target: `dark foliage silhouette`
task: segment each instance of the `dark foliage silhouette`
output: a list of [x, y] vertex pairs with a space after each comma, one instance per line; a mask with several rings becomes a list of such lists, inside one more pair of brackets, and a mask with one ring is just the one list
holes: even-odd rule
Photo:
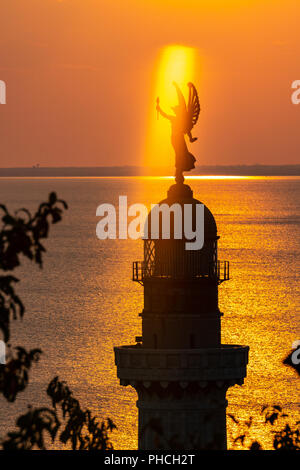
[[[61, 220], [63, 209], [67, 209], [67, 205], [65, 201], [59, 200], [53, 191], [49, 196], [49, 201], [41, 204], [36, 213], [32, 216], [30, 212], [24, 208], [17, 210], [13, 216], [8, 210], [5, 205], [1, 204], [0, 207], [3, 213], [2, 219], [2, 226], [0, 230], [0, 270], [4, 271], [11, 271], [20, 265], [20, 256], [23, 255], [41, 267], [43, 262], [42, 255], [46, 251], [44, 246], [42, 245], [41, 240], [47, 238], [49, 233], [50, 223], [55, 224]], [[0, 276], [0, 331], [1, 329], [6, 343], [10, 337], [10, 322], [11, 318], [23, 317], [25, 310], [24, 306], [14, 290], [14, 286], [19, 280], [11, 275]]]
[[[276, 405], [274, 406], [263, 406], [261, 410], [261, 414], [264, 419], [264, 423], [266, 427], [270, 427], [270, 431], [273, 437], [272, 440], [273, 450], [300, 450], [300, 423], [298, 420], [292, 427], [287, 421], [290, 417], [283, 410], [280, 406]], [[232, 438], [233, 448], [237, 448], [239, 445], [243, 448], [251, 450], [263, 450], [262, 444], [256, 440], [252, 440], [251, 433], [252, 426], [254, 423], [251, 416], [247, 421], [243, 422], [237, 419], [234, 415], [228, 414], [228, 416], [237, 427], [238, 429], [238, 437]]]
[[28, 373], [33, 363], [38, 361], [42, 351], [39, 349], [34, 349], [28, 352], [23, 348], [19, 346], [9, 355], [7, 365], [0, 365], [0, 393], [10, 402], [14, 401], [18, 393], [23, 391], [27, 386], [29, 379]]
[[[46, 250], [41, 241], [49, 236], [50, 223], [55, 224], [61, 220], [63, 209], [68, 209], [65, 201], [59, 200], [54, 192], [51, 192], [47, 202], [42, 203], [33, 216], [27, 209], [23, 208], [11, 214], [5, 205], [0, 204], [2, 214], [0, 230], [0, 272], [12, 271], [20, 265], [20, 257], [24, 256], [41, 267], [43, 263], [43, 254]], [[6, 364], [0, 366], [0, 391], [9, 402], [14, 401], [18, 393], [24, 390], [28, 382], [28, 373], [32, 364], [38, 361], [41, 353], [40, 348], [27, 351], [22, 346], [8, 351]], [[21, 300], [15, 291], [15, 284], [20, 280], [8, 273], [7, 275], [0, 275], [0, 333], [2, 332], [3, 340], [7, 343], [10, 338], [11, 321], [23, 317], [25, 308]]]
[[104, 421], [100, 422], [93, 417], [90, 410], [83, 410], [80, 406], [79, 402], [68, 387], [65, 382], [60, 382], [57, 376], [48, 385], [47, 393], [52, 402], [52, 408], [39, 408], [33, 409], [30, 407], [27, 413], [19, 417], [16, 423], [19, 429], [15, 432], [8, 433], [7, 439], [2, 441], [3, 450], [30, 450], [35, 449], [45, 450], [47, 441], [46, 435], [53, 443], [58, 436], [60, 443], [65, 444], [73, 450], [108, 450], [112, 449], [112, 445], [109, 439], [109, 433], [116, 428], [113, 422], [108, 418]]
[[[47, 392], [53, 407], [34, 408], [30, 406], [26, 414], [19, 417], [16, 422], [17, 431], [8, 433], [7, 438], [2, 439], [1, 443], [4, 450], [18, 450], [45, 449], [49, 440], [53, 442], [58, 437], [60, 442], [75, 450], [98, 450], [112, 449], [112, 445], [109, 439], [109, 433], [115, 429], [114, 423], [108, 418], [104, 421], [98, 422], [89, 409], [82, 410], [79, 403], [65, 382], [60, 382], [56, 376], [48, 386]], [[59, 222], [62, 218], [63, 210], [68, 208], [66, 202], [57, 198], [53, 191], [49, 196], [48, 202], [41, 203], [37, 211], [33, 216], [27, 209], [21, 209], [12, 214], [8, 210], [5, 205], [0, 205], [3, 214], [0, 229], [0, 271], [6, 272], [12, 271], [21, 264], [20, 256], [24, 256], [42, 268], [43, 264], [43, 253], [47, 252], [41, 241], [49, 236], [50, 225]], [[0, 364], [0, 392], [8, 402], [13, 402], [19, 393], [25, 389], [29, 381], [29, 371], [33, 363], [38, 361], [41, 354], [41, 349], [34, 349], [29, 351], [19, 346], [14, 348], [9, 347], [6, 364]], [[20, 280], [10, 274], [0, 276], [0, 332], [6, 344], [10, 340], [11, 321], [23, 317], [25, 308], [21, 300], [15, 291], [15, 284]]]

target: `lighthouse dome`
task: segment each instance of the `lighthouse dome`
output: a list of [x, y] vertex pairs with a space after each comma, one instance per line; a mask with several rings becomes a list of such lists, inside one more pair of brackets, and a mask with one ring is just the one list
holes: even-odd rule
[[[145, 225], [145, 234], [144, 239], [157, 239], [161, 240], [167, 237], [163, 237], [164, 222], [169, 224], [170, 228], [170, 235], [169, 239], [176, 239], [176, 225], [178, 231], [179, 218], [177, 221], [175, 213], [176, 209], [175, 205], [180, 205], [181, 223], [181, 229], [183, 236], [182, 238], [186, 241], [184, 236], [185, 230], [185, 225], [195, 232], [197, 225], [197, 216], [202, 218], [198, 222], [198, 227], [200, 224], [204, 225], [204, 241], [215, 240], [218, 238], [217, 233], [217, 226], [212, 212], [200, 201], [193, 197], [193, 193], [189, 186], [184, 184], [176, 184], [171, 186], [168, 192], [167, 198], [159, 202], [149, 213]], [[203, 206], [202, 211], [197, 212], [196, 206]], [[190, 205], [189, 209], [185, 209], [185, 205]], [[164, 206], [166, 210], [165, 215], [163, 210]]]
[[217, 228], [215, 220], [210, 210], [193, 196], [193, 192], [188, 185], [178, 183], [170, 187], [167, 197], [154, 207], [149, 214], [145, 224], [144, 239], [144, 277], [160, 277], [176, 279], [204, 278], [215, 279], [217, 275]]

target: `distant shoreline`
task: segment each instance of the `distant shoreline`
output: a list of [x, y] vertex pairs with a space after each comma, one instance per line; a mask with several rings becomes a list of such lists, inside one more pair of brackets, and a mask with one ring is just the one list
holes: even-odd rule
[[[0, 177], [86, 177], [109, 176], [168, 176], [174, 174], [174, 168], [171, 167], [149, 168], [134, 166], [116, 166], [114, 167], [34, 167], [12, 168], [0, 168]], [[189, 176], [198, 175], [207, 175], [242, 176], [300, 176], [300, 164], [298, 165], [239, 165], [213, 166], [205, 165], [196, 167], [193, 171], [188, 173]]]

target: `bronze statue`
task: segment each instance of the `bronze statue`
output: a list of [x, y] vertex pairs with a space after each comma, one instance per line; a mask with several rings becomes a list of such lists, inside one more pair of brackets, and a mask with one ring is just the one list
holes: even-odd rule
[[177, 92], [178, 100], [178, 105], [172, 108], [175, 114], [176, 115], [169, 115], [160, 108], [159, 99], [158, 97], [157, 100], [156, 111], [171, 122], [172, 132], [171, 139], [172, 145], [175, 151], [176, 183], [183, 183], [184, 179], [183, 175], [183, 171], [189, 171], [194, 168], [196, 159], [188, 150], [185, 138], [186, 133], [191, 143], [197, 140], [197, 137], [193, 138], [191, 132], [193, 127], [197, 122], [200, 111], [200, 105], [197, 91], [195, 87], [192, 83], [188, 83], [189, 93], [188, 106], [187, 106], [183, 95], [179, 87], [176, 82], [173, 82]]

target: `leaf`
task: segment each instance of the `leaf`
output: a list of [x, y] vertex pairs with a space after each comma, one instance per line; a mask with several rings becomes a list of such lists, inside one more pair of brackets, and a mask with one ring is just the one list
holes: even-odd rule
[[249, 450], [254, 451], [263, 450], [263, 449], [259, 442], [257, 441], [253, 441], [250, 447], [249, 446]]
[[57, 196], [55, 192], [51, 192], [49, 196], [49, 203], [50, 205], [54, 205], [55, 204], [57, 200]]
[[271, 414], [267, 416], [266, 416], [265, 420], [266, 424], [268, 421], [272, 426], [274, 423], [278, 418], [278, 413], [275, 412]]
[[235, 416], [229, 413], [226, 415], [233, 420], [232, 421], [236, 423], [237, 424], [239, 424], [239, 422], [235, 417]]

